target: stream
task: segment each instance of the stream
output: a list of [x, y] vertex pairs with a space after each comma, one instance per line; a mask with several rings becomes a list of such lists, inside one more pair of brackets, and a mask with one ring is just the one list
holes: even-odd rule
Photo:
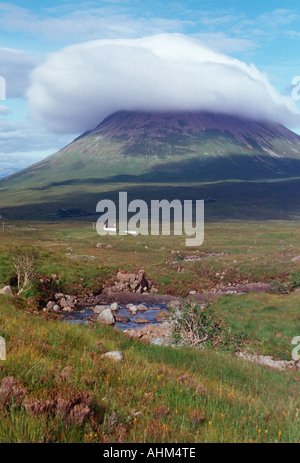
[[[158, 303], [152, 304], [143, 302], [141, 303], [146, 306], [149, 310], [143, 312], [139, 312], [135, 315], [130, 314], [130, 313], [123, 304], [119, 304], [119, 309], [117, 314], [129, 317], [130, 321], [126, 323], [116, 322], [114, 326], [115, 326], [122, 330], [132, 329], [144, 327], [148, 324], [135, 323], [137, 319], [144, 319], [149, 320], [149, 324], [158, 324], [157, 320], [155, 319], [162, 310], [167, 310], [167, 303]], [[84, 309], [65, 314], [62, 321], [75, 324], [87, 324], [91, 320], [95, 320], [98, 314], [91, 308], [86, 308]], [[134, 304], [138, 306], [138, 303]]]

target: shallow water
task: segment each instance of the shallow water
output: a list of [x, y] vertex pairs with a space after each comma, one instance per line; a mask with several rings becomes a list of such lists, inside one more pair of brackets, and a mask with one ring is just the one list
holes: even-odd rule
[[[119, 304], [120, 308], [116, 314], [128, 316], [131, 322], [125, 323], [116, 322], [114, 326], [115, 326], [122, 330], [132, 329], [147, 326], [147, 324], [139, 324], [135, 323], [135, 319], [141, 318], [149, 320], [150, 324], [155, 324], [159, 323], [154, 318], [163, 310], [167, 310], [167, 304], [163, 303], [152, 304], [148, 304], [144, 302], [139, 303], [144, 305], [149, 309], [143, 312], [139, 312], [135, 315], [131, 315], [129, 311], [125, 307], [125, 305]], [[64, 314], [63, 321], [76, 324], [87, 324], [90, 317], [97, 317], [97, 313], [95, 313], [92, 309], [86, 308], [81, 310], [70, 313]], [[151, 307], [156, 307], [159, 309], [155, 310], [151, 309]], [[133, 305], [140, 305], [137, 303]]]

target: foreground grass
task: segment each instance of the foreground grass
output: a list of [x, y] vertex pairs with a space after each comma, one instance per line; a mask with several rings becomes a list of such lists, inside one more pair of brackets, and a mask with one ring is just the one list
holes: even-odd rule
[[[50, 414], [33, 415], [25, 411], [22, 405], [16, 408], [4, 406], [0, 409], [0, 442], [278, 442], [300, 442], [300, 433], [298, 413], [300, 405], [299, 384], [294, 380], [298, 373], [280, 372], [251, 364], [228, 354], [182, 348], [151, 346], [128, 339], [124, 334], [110, 328], [101, 326], [92, 327], [70, 325], [57, 320], [45, 320], [42, 316], [32, 314], [16, 308], [13, 299], [2, 296], [0, 302], [0, 333], [7, 341], [7, 360], [0, 362], [0, 379], [13, 375], [27, 391], [32, 400], [53, 398], [59, 395], [66, 398], [83, 391], [91, 393], [93, 417], [82, 426], [66, 422]], [[111, 350], [123, 350], [126, 360], [120, 364], [100, 357], [102, 353]]]

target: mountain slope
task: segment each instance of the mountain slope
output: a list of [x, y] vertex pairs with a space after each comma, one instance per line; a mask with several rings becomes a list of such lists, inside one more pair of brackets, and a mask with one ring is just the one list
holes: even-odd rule
[[300, 137], [281, 125], [267, 122], [257, 122], [232, 116], [203, 113], [150, 113], [122, 111], [109, 116], [93, 130], [87, 132], [57, 153], [34, 165], [0, 182], [0, 186], [39, 187], [73, 181], [114, 178], [118, 181], [126, 176], [133, 178], [138, 176], [146, 180], [159, 180], [164, 181], [175, 180], [212, 181], [226, 179], [247, 179], [282, 178], [300, 175]]
[[122, 111], [109, 116], [94, 129], [83, 134], [60, 151], [34, 165], [0, 181], [0, 213], [7, 218], [54, 218], [63, 209], [63, 216], [78, 216], [94, 214], [99, 199], [112, 199], [117, 202], [119, 191], [128, 191], [129, 198], [154, 199], [205, 199], [210, 201], [206, 209], [206, 216], [225, 218], [298, 218], [300, 206], [297, 201], [300, 189], [300, 181], [291, 179], [300, 176], [300, 137], [281, 125], [267, 122], [258, 122], [220, 114], [198, 113], [150, 113]]

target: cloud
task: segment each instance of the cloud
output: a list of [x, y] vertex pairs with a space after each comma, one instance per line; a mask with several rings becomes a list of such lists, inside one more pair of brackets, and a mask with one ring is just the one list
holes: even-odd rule
[[231, 37], [226, 34], [222, 32], [217, 32], [213, 33], [202, 33], [192, 34], [194, 38], [198, 39], [214, 50], [225, 53], [232, 53], [243, 52], [251, 50], [258, 48], [258, 44], [256, 44], [253, 40], [234, 37]]
[[9, 162], [15, 159], [16, 153], [23, 153], [22, 158], [24, 161], [30, 163], [31, 156], [31, 152], [35, 152], [40, 153], [40, 159], [46, 155], [54, 152], [61, 148], [71, 141], [71, 137], [64, 135], [59, 136], [49, 132], [35, 123], [30, 121], [14, 122], [8, 121], [0, 112], [0, 163], [2, 166], [5, 158]]
[[255, 67], [207, 48], [202, 42], [179, 34], [165, 34], [137, 39], [117, 39], [92, 41], [67, 47], [58, 52], [50, 54], [44, 63], [40, 65], [33, 71], [31, 85], [28, 92], [29, 102], [34, 116], [51, 130], [63, 133], [78, 133], [94, 127], [106, 116], [119, 110], [176, 111], [209, 111], [234, 114], [259, 120], [270, 120], [293, 126], [300, 126], [300, 116], [292, 99], [279, 94], [270, 83], [266, 75], [262, 73]]
[[48, 155], [52, 154], [52, 152], [48, 150], [49, 151], [37, 151], [29, 152], [25, 154], [25, 156], [23, 152], [16, 152], [12, 153], [9, 157], [7, 155], [0, 153], [0, 178], [6, 177], [35, 163], [40, 161]]
[[80, 5], [61, 5], [53, 9], [48, 9], [42, 8], [41, 12], [33, 12], [29, 9], [9, 4], [0, 4], [1, 17], [0, 20], [0, 27], [9, 32], [15, 31], [24, 32], [31, 35], [45, 38], [55, 42], [62, 41], [66, 44], [73, 43], [74, 40], [79, 41], [90, 40], [94, 38], [139, 37], [144, 34], [155, 34], [163, 31], [166, 32], [183, 31], [184, 25], [191, 23], [191, 20], [184, 20], [169, 18], [163, 18], [150, 14], [144, 14], [144, 7], [140, 5], [133, 7], [130, 2], [126, 5], [125, 1], [117, 4], [107, 5], [103, 7], [93, 7], [84, 4]]
[[7, 115], [12, 113], [12, 112], [8, 107], [1, 105], [0, 106], [0, 116], [2, 116]]
[[29, 77], [31, 72], [38, 63], [38, 58], [28, 53], [19, 50], [4, 48], [0, 48], [0, 75], [5, 79], [6, 85], [6, 98], [14, 98], [23, 97], [29, 84]]
[[31, 121], [15, 122], [8, 121], [1, 113], [1, 105], [0, 108], [0, 179], [37, 162], [61, 148], [71, 141], [71, 137], [64, 135], [58, 135], [50, 133], [43, 128]]

